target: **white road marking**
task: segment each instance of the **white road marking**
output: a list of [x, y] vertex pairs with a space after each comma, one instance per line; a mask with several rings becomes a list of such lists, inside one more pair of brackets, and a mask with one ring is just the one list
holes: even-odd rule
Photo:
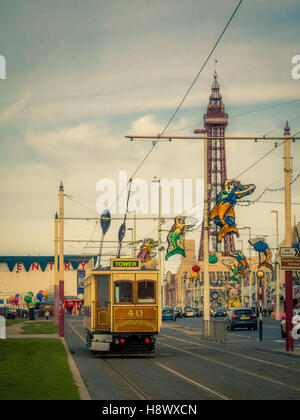
[[300, 372], [300, 370], [295, 368], [293, 368], [283, 365], [268, 361], [244, 355], [226, 350], [224, 350], [204, 344], [196, 343], [191, 341], [187, 341], [173, 336], [169, 336], [164, 334], [160, 334], [160, 336], [170, 338], [176, 339], [176, 340], [195, 345], [197, 345], [200, 347], [206, 348], [228, 354], [251, 360], [270, 365], [274, 366], [293, 371], [294, 372]]
[[[219, 398], [225, 400], [229, 400], [229, 398], [200, 384], [196, 382], [165, 366], [158, 362], [156, 362], [151, 359], [148, 359], [152, 362], [169, 371], [170, 372], [174, 375], [181, 378], [188, 382], [192, 383], [194, 385], [212, 394], [217, 396]], [[139, 395], [140, 399], [145, 400], [149, 400], [151, 399], [146, 396], [146, 394], [142, 394], [126, 375], [126, 377], [114, 368], [106, 361], [109, 366], [118, 373], [121, 377], [123, 376], [127, 383], [127, 386], [138, 395]], [[85, 343], [86, 343], [82, 336], [76, 331], [70, 323], [67, 324], [71, 327], [71, 328], [81, 339]]]
[[206, 391], [207, 392], [212, 394], [223, 400], [230, 400], [230, 398], [216, 391], [214, 391], [207, 387], [187, 377], [172, 369], [171, 369], [164, 365], [156, 361], [152, 360], [151, 361], [151, 362], [157, 365], [183, 380], [192, 384], [193, 385], [198, 387]]
[[225, 367], [229, 368], [229, 369], [237, 371], [247, 375], [253, 376], [263, 380], [268, 381], [287, 388], [290, 389], [295, 390], [300, 393], [300, 388], [294, 387], [267, 377], [250, 372], [225, 363], [221, 362], [215, 360], [198, 354], [192, 353], [186, 350], [180, 349], [176, 347], [166, 344], [160, 343], [163, 345], [181, 352], [186, 353], [195, 357], [200, 358]]
[[68, 323], [68, 324], [75, 333], [79, 336], [82, 341], [86, 344], [86, 340], [76, 331], [70, 323]]

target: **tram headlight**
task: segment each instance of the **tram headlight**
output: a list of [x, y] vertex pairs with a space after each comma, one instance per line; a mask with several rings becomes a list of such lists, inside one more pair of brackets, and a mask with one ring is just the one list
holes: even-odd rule
[[114, 342], [116, 345], [120, 343], [120, 342], [119, 338], [115, 338], [114, 341]]

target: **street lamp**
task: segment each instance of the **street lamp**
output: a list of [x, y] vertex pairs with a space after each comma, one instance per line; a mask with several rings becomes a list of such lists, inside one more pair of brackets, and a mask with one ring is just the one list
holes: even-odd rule
[[[252, 286], [251, 269], [252, 263], [251, 246], [249, 242], [249, 259], [250, 265], [249, 263], [250, 268], [249, 273], [249, 306], [251, 309], [252, 305]], [[251, 227], [242, 227], [244, 228], [240, 228], [240, 230], [246, 230], [246, 228], [249, 232], [249, 241], [251, 238]]]
[[263, 331], [262, 312], [262, 280], [264, 277], [265, 273], [261, 270], [260, 270], [256, 272], [256, 275], [259, 280], [259, 341], [262, 341], [263, 339]]
[[[242, 302], [241, 303], [243, 309], [245, 306], [245, 293], [244, 282], [244, 278], [245, 277], [241, 276], [240, 277], [242, 284], [241, 297]], [[241, 240], [237, 241], [241, 244], [241, 253], [244, 254], [243, 241]]]

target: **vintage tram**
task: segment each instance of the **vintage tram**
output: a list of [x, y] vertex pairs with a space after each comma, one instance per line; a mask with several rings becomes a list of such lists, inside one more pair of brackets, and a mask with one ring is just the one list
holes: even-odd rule
[[152, 354], [155, 349], [155, 337], [159, 332], [161, 319], [159, 271], [152, 268], [146, 268], [139, 259], [128, 258], [130, 259], [119, 258], [110, 260], [110, 266], [106, 268], [92, 269], [87, 274], [84, 284], [84, 326], [86, 331], [87, 343], [88, 348], [94, 353], [103, 354]]

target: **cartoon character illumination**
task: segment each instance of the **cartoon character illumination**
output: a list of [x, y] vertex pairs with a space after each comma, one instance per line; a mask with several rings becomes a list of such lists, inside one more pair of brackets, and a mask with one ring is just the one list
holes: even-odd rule
[[[254, 238], [256, 239], [251, 239], [248, 241], [250, 245], [252, 245], [255, 250], [259, 253], [259, 262], [258, 269], [262, 268], [260, 267], [265, 267], [271, 270], [272, 271], [274, 271], [274, 269], [271, 259], [272, 261], [272, 253], [268, 245], [265, 240], [265, 238]], [[262, 258], [265, 257], [264, 259]]]
[[140, 251], [137, 256], [137, 258], [141, 258], [142, 262], [145, 263], [149, 261], [156, 256], [156, 252], [153, 250], [158, 247], [158, 242], [150, 238], [147, 239], [146, 238], [141, 246]]
[[174, 223], [169, 233], [167, 238], [168, 246], [166, 255], [165, 259], [168, 260], [172, 255], [179, 254], [185, 257], [186, 256], [185, 251], [185, 245], [184, 241], [186, 232], [192, 229], [195, 225], [198, 220], [190, 217], [180, 216], [175, 218]]
[[238, 267], [236, 263], [232, 260], [223, 260], [222, 263], [225, 267], [227, 267], [232, 274], [230, 278], [229, 279], [230, 282], [233, 282], [240, 283], [240, 280], [236, 277], [238, 273]]
[[232, 282], [231, 281], [227, 283], [219, 290], [220, 292], [220, 296], [223, 302], [227, 303], [228, 307], [239, 307], [240, 305], [239, 297], [240, 291], [238, 283]]
[[218, 242], [221, 242], [224, 237], [229, 233], [232, 232], [239, 236], [239, 233], [235, 221], [235, 214], [234, 207], [238, 199], [240, 199], [254, 192], [256, 186], [253, 184], [246, 185], [242, 185], [239, 180], [226, 180], [224, 188], [219, 195], [216, 204], [211, 212], [210, 219], [214, 221], [217, 226], [221, 227], [218, 237]]
[[246, 271], [248, 268], [249, 270], [249, 265], [245, 256], [245, 255], [239, 252], [232, 252], [230, 255], [236, 259], [238, 263], [237, 266], [237, 270], [236, 274], [240, 274], [245, 278], [247, 278]]

